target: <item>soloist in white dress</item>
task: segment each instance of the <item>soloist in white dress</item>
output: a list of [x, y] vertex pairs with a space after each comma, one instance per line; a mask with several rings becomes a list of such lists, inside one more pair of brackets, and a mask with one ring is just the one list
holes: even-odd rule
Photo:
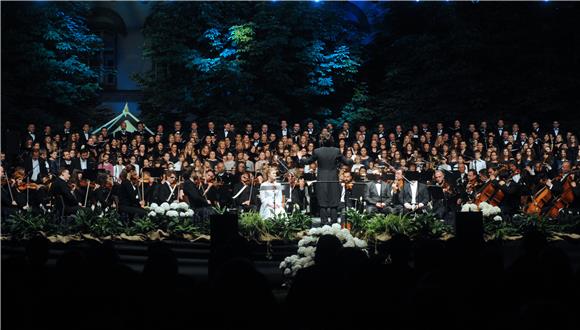
[[275, 215], [284, 214], [285, 212], [283, 207], [282, 198], [283, 195], [282, 186], [280, 183], [275, 183], [265, 182], [260, 185], [260, 197], [261, 203], [260, 214], [263, 219], [274, 217]]

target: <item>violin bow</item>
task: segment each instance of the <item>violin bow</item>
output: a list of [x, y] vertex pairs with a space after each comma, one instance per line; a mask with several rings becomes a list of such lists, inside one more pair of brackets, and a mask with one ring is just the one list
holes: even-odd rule
[[88, 199], [89, 192], [90, 190], [90, 186], [91, 180], [89, 179], [87, 179], [87, 188], [85, 196], [85, 199], [83, 207], [86, 207]]
[[15, 202], [12, 191], [10, 185], [10, 181], [8, 176], [6, 172], [4, 172], [4, 176], [5, 176], [8, 188], [9, 194], [11, 198], [12, 203], [14, 203]]

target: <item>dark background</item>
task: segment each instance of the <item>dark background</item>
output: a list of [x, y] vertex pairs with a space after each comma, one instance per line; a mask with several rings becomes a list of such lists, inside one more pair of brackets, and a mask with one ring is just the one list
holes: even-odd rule
[[[550, 121], [557, 119], [570, 126], [579, 124], [580, 65], [579, 6], [574, 3], [550, 2], [460, 2], [388, 2], [361, 4], [346, 3], [278, 2], [156, 3], [144, 26], [145, 43], [143, 55], [153, 62], [153, 70], [134, 77], [142, 87], [141, 116], [149, 125], [176, 120], [205, 119], [243, 121], [277, 121], [282, 118], [340, 123], [344, 120], [373, 123], [379, 120], [388, 124], [460, 119], [472, 121], [505, 119], [526, 125], [532, 120]], [[88, 65], [92, 54], [100, 48], [99, 37], [93, 34], [85, 19], [92, 13], [88, 3], [27, 2], [23, 3], [2, 3], [2, 126], [23, 129], [28, 121], [61, 125], [64, 119], [71, 119], [78, 125], [85, 120], [96, 126], [109, 119], [112, 113], [94, 110], [102, 93], [96, 79], [102, 72]]]

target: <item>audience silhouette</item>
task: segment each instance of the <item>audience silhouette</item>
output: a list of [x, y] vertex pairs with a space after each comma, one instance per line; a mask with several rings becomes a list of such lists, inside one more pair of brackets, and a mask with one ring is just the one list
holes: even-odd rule
[[[220, 252], [221, 263], [216, 266], [215, 274], [206, 281], [180, 274], [175, 247], [164, 242], [152, 242], [143, 250], [144, 266], [142, 270], [127, 266], [119, 256], [120, 247], [113, 242], [93, 242], [69, 243], [54, 263], [53, 245], [41, 236], [31, 238], [26, 244], [22, 255], [4, 255], [2, 261], [2, 329], [361, 329], [419, 329], [432, 328], [455, 329], [578, 329], [580, 324], [580, 274], [564, 250], [537, 231], [530, 231], [518, 242], [490, 242], [479, 244], [467, 244], [459, 240], [410, 240], [406, 235], [396, 235], [384, 244], [369, 247], [369, 254], [359, 249], [343, 247], [335, 236], [323, 236], [318, 240], [314, 266], [299, 270], [287, 289], [273, 284], [264, 274], [260, 273], [252, 260], [251, 249], [245, 240], [235, 237]], [[521, 249], [520, 255], [508, 264], [503, 250], [508, 243]]]

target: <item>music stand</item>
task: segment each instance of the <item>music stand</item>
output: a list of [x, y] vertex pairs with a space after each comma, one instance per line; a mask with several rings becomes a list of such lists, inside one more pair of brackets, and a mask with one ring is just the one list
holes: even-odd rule
[[443, 200], [445, 199], [445, 195], [441, 186], [431, 185], [427, 187], [432, 200]]
[[149, 172], [151, 177], [155, 178], [159, 178], [162, 177], [164, 170], [163, 168], [150, 167], [148, 168], [144, 168], [142, 169], [143, 173], [145, 171]]
[[354, 182], [352, 190], [352, 197], [355, 201], [355, 208], [356, 210], [363, 211], [358, 209], [357, 206], [356, 201], [360, 201], [362, 198], [364, 201], [364, 198], [366, 190], [367, 183], [363, 182]]
[[[96, 181], [98, 175], [100, 171], [104, 171], [102, 170], [91, 169], [87, 169], [82, 171], [83, 175], [83, 179], [89, 180], [93, 182]], [[106, 173], [106, 170], [105, 171]]]

